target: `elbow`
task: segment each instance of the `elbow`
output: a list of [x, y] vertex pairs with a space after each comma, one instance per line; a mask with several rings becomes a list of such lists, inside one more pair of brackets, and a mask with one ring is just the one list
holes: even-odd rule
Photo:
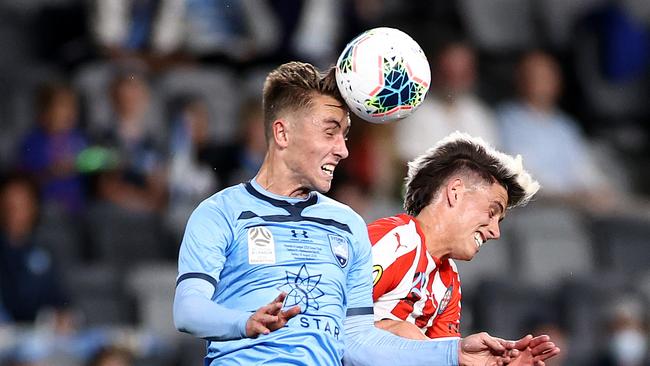
[[195, 334], [196, 330], [196, 325], [199, 320], [197, 315], [194, 314], [194, 312], [187, 308], [186, 301], [177, 299], [176, 298], [174, 302], [173, 309], [173, 322], [175, 327], [178, 331], [191, 334]]

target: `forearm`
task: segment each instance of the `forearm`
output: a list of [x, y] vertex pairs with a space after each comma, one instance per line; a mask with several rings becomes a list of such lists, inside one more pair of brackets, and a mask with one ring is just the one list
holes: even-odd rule
[[201, 279], [187, 279], [180, 282], [176, 289], [173, 310], [174, 324], [179, 331], [185, 332], [200, 338], [215, 340], [221, 340], [240, 339], [246, 337], [246, 322], [252, 313], [228, 308], [214, 302], [210, 299], [214, 289], [210, 283]]
[[424, 340], [430, 339], [414, 324], [401, 320], [383, 319], [375, 322], [375, 327], [382, 329], [391, 333], [397, 336], [409, 339]]
[[405, 364], [406, 365], [434, 365], [447, 366], [458, 365], [458, 340], [430, 341], [405, 339], [375, 327], [373, 323], [372, 315], [360, 315], [348, 317], [345, 322], [346, 348], [344, 355], [344, 362], [346, 366], [361, 366], [365, 365], [390, 366]]

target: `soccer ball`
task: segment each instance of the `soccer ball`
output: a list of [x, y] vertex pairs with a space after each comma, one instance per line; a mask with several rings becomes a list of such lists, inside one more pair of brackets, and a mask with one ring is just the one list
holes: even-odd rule
[[406, 117], [412, 113], [423, 101], [428, 90], [431, 76], [428, 61], [420, 46], [407, 34], [397, 29], [382, 27], [366, 31], [355, 38], [345, 47], [336, 64], [336, 78], [339, 89], [350, 110], [364, 120], [374, 123], [385, 123]]

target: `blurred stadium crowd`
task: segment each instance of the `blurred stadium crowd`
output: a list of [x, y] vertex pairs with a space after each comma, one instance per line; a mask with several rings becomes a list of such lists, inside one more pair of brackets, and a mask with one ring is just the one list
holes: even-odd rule
[[337, 171], [332, 196], [354, 208], [368, 220], [399, 212], [406, 162], [455, 129], [480, 136], [506, 152], [522, 154], [525, 165], [543, 186], [538, 198], [527, 207], [511, 212], [502, 225], [502, 239], [483, 248], [474, 261], [459, 264], [463, 285], [463, 333], [480, 330], [511, 339], [530, 332], [551, 334], [563, 350], [563, 356], [548, 365], [649, 365], [650, 265], [650, 5], [644, 0], [458, 0], [454, 1], [340, 0], [0, 0], [0, 279], [0, 361], [2, 365], [198, 365], [204, 352], [201, 342], [175, 332], [171, 319], [177, 252], [186, 219], [196, 204], [219, 189], [252, 178], [260, 164], [265, 150], [260, 108], [261, 86], [266, 73], [283, 61], [300, 60], [330, 67], [347, 41], [361, 31], [378, 26], [392, 26], [408, 32], [427, 52], [432, 69], [432, 87], [423, 106], [410, 118], [390, 125], [373, 125], [354, 119], [349, 143], [350, 157]]

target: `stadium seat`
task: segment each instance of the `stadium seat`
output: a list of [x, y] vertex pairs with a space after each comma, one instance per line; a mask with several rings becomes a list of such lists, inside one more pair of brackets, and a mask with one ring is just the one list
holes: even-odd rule
[[624, 294], [634, 292], [633, 285], [624, 275], [611, 273], [591, 274], [582, 278], [575, 277], [564, 283], [556, 292], [559, 309], [563, 317], [563, 321], [570, 336], [568, 353], [577, 359], [574, 364], [587, 365], [590, 359], [594, 357], [592, 350], [597, 349], [603, 344], [607, 309], [611, 302]]
[[63, 212], [60, 208], [50, 205], [46, 205], [42, 210], [41, 216], [35, 234], [37, 243], [44, 245], [52, 254], [57, 267], [62, 268], [67, 268], [78, 265], [83, 261], [83, 255], [81, 245], [82, 234], [72, 221], [70, 217]]
[[648, 239], [650, 236], [650, 220], [639, 217], [631, 217], [617, 216], [615, 217], [604, 217], [594, 220], [592, 230], [601, 268], [605, 268], [611, 271], [632, 275], [641, 273], [648, 269], [648, 263], [650, 263], [650, 249], [648, 245]]
[[517, 277], [518, 281], [538, 287], [547, 288], [557, 285], [563, 279], [568, 277], [585, 275], [594, 270], [594, 253], [583, 217], [577, 212], [565, 207], [559, 206], [543, 205], [539, 202], [534, 202], [527, 207], [512, 213], [503, 223], [503, 232], [508, 232], [513, 243], [514, 259], [510, 264], [513, 276]]
[[547, 291], [542, 291], [534, 287], [522, 285], [516, 282], [511, 278], [504, 278], [500, 280], [490, 280], [482, 282], [473, 293], [474, 300], [473, 302], [475, 329], [488, 332], [492, 335], [512, 339], [518, 339], [532, 330], [525, 328], [527, 322], [531, 317], [541, 313], [552, 312], [553, 302]]
[[126, 276], [125, 283], [127, 292], [135, 299], [137, 308], [138, 322], [140, 327], [161, 337], [168, 336], [177, 336], [178, 334], [172, 322], [172, 309], [177, 271], [176, 263], [172, 262], [152, 262], [141, 264], [133, 268]]
[[84, 325], [89, 327], [98, 326], [109, 326], [129, 324], [133, 323], [132, 303], [125, 295], [123, 288], [123, 281], [120, 270], [114, 266], [98, 264], [86, 265], [68, 268], [64, 274], [66, 286], [71, 298], [73, 309], [82, 314]]
[[165, 242], [163, 238], [161, 221], [155, 214], [129, 211], [106, 203], [97, 203], [89, 209], [89, 232], [92, 236], [91, 241], [93, 254], [97, 260], [118, 267], [128, 267], [140, 262], [163, 258]]

